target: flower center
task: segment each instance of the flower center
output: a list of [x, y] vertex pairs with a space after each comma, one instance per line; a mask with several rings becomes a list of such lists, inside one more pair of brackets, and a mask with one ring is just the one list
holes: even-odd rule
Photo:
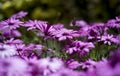
[[15, 24], [13, 23], [8, 23], [9, 26], [10, 24], [10, 26]]
[[67, 33], [63, 33], [63, 37], [64, 36], [70, 35]]
[[5, 51], [5, 48], [1, 47], [0, 50], [1, 51]]

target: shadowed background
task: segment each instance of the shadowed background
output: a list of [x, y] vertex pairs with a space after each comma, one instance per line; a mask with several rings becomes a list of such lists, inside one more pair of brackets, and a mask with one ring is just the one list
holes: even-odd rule
[[120, 14], [120, 0], [0, 0], [0, 20], [8, 18], [9, 16], [22, 10], [27, 12], [29, 13], [26, 18], [27, 20], [30, 19], [35, 19], [46, 20], [52, 23], [57, 23], [59, 22], [67, 24], [74, 18], [78, 19], [82, 19], [88, 22], [98, 22], [102, 21], [104, 22], [108, 20], [108, 19], [115, 18], [115, 16], [119, 16]]

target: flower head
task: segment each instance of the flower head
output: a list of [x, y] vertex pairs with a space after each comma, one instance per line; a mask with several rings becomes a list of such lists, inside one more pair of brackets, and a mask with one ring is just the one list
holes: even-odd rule
[[23, 25], [23, 26], [28, 27], [28, 31], [29, 30], [35, 29], [33, 30], [38, 31], [36, 32], [38, 36], [41, 36], [45, 38], [43, 39], [51, 38], [51, 34], [52, 26], [46, 21], [34, 20], [35, 21], [30, 20]]
[[16, 29], [20, 27], [20, 24], [21, 26], [23, 22], [18, 19], [10, 18], [4, 21], [1, 21], [0, 24], [2, 28], [2, 29], [11, 30]]
[[66, 28], [61, 28], [63, 29], [57, 30], [51, 34], [60, 41], [67, 40], [68, 39], [72, 39], [74, 37], [78, 37], [79, 35], [77, 31], [65, 29]]
[[93, 43], [89, 42], [85, 42], [79, 41], [75, 40], [77, 41], [74, 41], [71, 43], [65, 46], [66, 52], [70, 54], [77, 53], [79, 53], [81, 55], [86, 55], [86, 53], [88, 53], [93, 47], [94, 49], [94, 47]]
[[97, 41], [102, 42], [105, 44], [111, 45], [111, 43], [119, 44], [120, 41], [112, 35], [106, 34], [108, 35], [104, 35], [100, 37], [97, 37], [100, 39]]
[[70, 23], [70, 26], [74, 26], [75, 24], [75, 26], [84, 27], [88, 26], [87, 22], [86, 22], [83, 20], [77, 20], [73, 19]]
[[119, 29], [120, 27], [120, 20], [117, 16], [116, 19], [112, 19], [107, 22], [106, 24], [108, 27], [117, 28]]

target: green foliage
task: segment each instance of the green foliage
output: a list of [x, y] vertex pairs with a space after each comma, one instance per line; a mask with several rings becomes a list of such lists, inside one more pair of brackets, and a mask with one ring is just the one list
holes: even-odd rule
[[66, 23], [68, 24], [74, 17], [78, 19], [84, 19], [86, 21], [90, 22], [101, 21], [105, 21], [111, 18], [114, 18], [115, 16], [119, 16], [120, 12], [120, 4], [119, 6], [120, 1], [118, 0], [0, 0], [0, 21], [1, 19], [5, 19], [7, 18], [11, 15], [22, 10], [27, 11], [29, 13], [26, 19], [30, 18], [31, 19], [37, 19], [46, 20], [52, 23], [57, 23], [59, 22]]

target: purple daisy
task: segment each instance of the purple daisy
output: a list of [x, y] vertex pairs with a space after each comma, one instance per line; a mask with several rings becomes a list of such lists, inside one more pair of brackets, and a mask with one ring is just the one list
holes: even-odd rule
[[10, 45], [23, 44], [23, 41], [19, 39], [10, 38], [12, 39], [4, 41], [4, 43]]
[[38, 32], [39, 30], [38, 35], [44, 37], [44, 39], [52, 38], [51, 37], [51, 31], [53, 30], [53, 26], [52, 26], [47, 22], [43, 21], [45, 22], [42, 21], [39, 21], [39, 23], [36, 27], [39, 29]]
[[24, 59], [28, 60], [35, 57], [37, 58], [41, 58], [40, 57], [42, 53], [42, 49], [43, 51], [44, 46], [39, 44], [32, 44], [32, 43], [28, 45], [27, 46], [23, 44], [14, 46], [18, 49], [16, 50], [19, 51], [19, 56], [23, 58]]
[[78, 34], [79, 33], [81, 37], [86, 36], [90, 35], [89, 34], [88, 30], [89, 32], [89, 26], [85, 26], [81, 28], [78, 30]]
[[8, 31], [4, 30], [1, 34], [1, 36], [5, 39], [17, 37], [21, 37], [21, 33], [17, 30], [6, 30]]
[[120, 20], [117, 16], [116, 19], [112, 19], [107, 22], [106, 24], [108, 27], [117, 28], [119, 29], [120, 27]]
[[94, 44], [90, 42], [87, 42], [77, 41], [77, 40], [70, 43], [68, 43], [65, 47], [66, 52], [70, 54], [77, 53], [79, 53], [81, 55], [86, 55], [93, 47], [94, 49]]
[[37, 29], [36, 28], [36, 24], [37, 26], [39, 21], [37, 20], [30, 20], [26, 22], [25, 21], [24, 25], [21, 25], [28, 28], [27, 30]]
[[41, 21], [39, 20], [40, 21], [36, 20], [33, 21], [31, 20], [27, 22], [22, 26], [28, 27], [28, 30], [30, 30], [34, 29], [36, 32], [38, 36], [41, 36], [45, 38], [43, 39], [51, 38], [51, 30], [54, 28], [46, 21]]
[[75, 21], [73, 23], [73, 20], [70, 24], [70, 26], [76, 25], [74, 26], [85, 27], [89, 25], [83, 20], [77, 20]]
[[14, 37], [21, 37], [23, 35], [17, 30], [11, 30], [11, 35]]
[[25, 47], [25, 45], [22, 40], [18, 39], [10, 38], [12, 39], [4, 41], [5, 44], [14, 46], [16, 49], [18, 53], [19, 54], [22, 50], [23, 52], [23, 50]]
[[52, 25], [55, 30], [59, 30], [65, 27], [64, 26], [64, 25], [60, 23]]
[[98, 40], [98, 37], [107, 33], [108, 28], [106, 27], [104, 23], [93, 23], [95, 24], [91, 24], [93, 25], [89, 27], [88, 32], [88, 40], [96, 42], [94, 41]]
[[87, 22], [86, 22], [83, 20], [76, 20], [75, 18], [70, 22], [70, 26], [75, 26], [84, 27], [88, 26]]
[[59, 41], [62, 41], [68, 39], [72, 39], [74, 37], [78, 37], [79, 35], [77, 31], [70, 30], [63, 28], [59, 30], [56, 30], [56, 32], [53, 32], [52, 35], [57, 38], [58, 38]]
[[23, 22], [18, 19], [10, 18], [4, 21], [1, 21], [0, 24], [2, 28], [2, 29], [11, 30], [19, 28], [21, 24], [22, 26]]
[[104, 35], [100, 37], [97, 38], [99, 38], [98, 42], [103, 42], [105, 44], [111, 45], [111, 43], [119, 44], [119, 40], [112, 35], [106, 34], [108, 35]]

